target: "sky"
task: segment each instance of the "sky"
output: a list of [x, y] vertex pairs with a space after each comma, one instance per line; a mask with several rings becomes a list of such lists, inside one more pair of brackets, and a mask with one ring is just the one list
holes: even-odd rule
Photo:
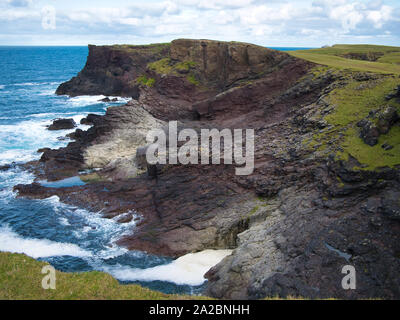
[[207, 39], [248, 42], [271, 47], [317, 47], [342, 43], [364, 44], [365, 43], [400, 46], [400, 0], [298, 0], [294, 1], [262, 0], [150, 0], [142, 1], [126, 0], [0, 0], [0, 45], [64, 45], [111, 44], [141, 44], [167, 42], [179, 38]]

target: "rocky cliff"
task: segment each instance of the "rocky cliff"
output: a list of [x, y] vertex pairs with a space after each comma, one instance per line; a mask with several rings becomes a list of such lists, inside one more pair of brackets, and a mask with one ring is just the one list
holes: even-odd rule
[[[164, 45], [91, 47], [87, 64], [79, 75], [58, 88], [57, 94], [89, 94], [121, 95], [135, 97], [126, 106], [109, 108], [105, 116], [87, 118], [94, 125], [86, 132], [77, 130], [66, 148], [45, 151], [40, 162], [29, 164], [39, 177], [55, 180], [79, 174], [88, 183], [84, 186], [67, 188], [45, 188], [36, 183], [16, 187], [22, 197], [44, 198], [56, 194], [65, 202], [102, 211], [105, 218], [117, 217], [122, 224], [130, 220], [134, 211], [142, 216], [133, 234], [120, 239], [119, 243], [126, 247], [174, 257], [204, 249], [235, 249], [232, 254], [207, 273], [208, 283], [207, 294], [220, 298], [261, 298], [267, 296], [287, 296], [353, 298], [400, 298], [399, 180], [400, 150], [399, 101], [394, 90], [400, 83], [399, 77], [325, 68], [283, 53], [244, 43], [180, 39]], [[255, 170], [251, 176], [236, 176], [232, 165], [161, 165], [149, 176], [139, 157], [146, 133], [153, 128], [165, 129], [168, 120], [177, 120], [180, 128], [253, 128], [255, 132]], [[355, 266], [357, 273], [357, 290], [344, 290], [341, 284], [342, 268], [346, 265]], [[363, 141], [363, 134], [376, 125], [379, 133], [372, 147]], [[96, 168], [91, 174], [86, 171]]]
[[158, 45], [140, 46], [100, 46], [89, 45], [89, 52], [86, 65], [80, 73], [69, 81], [60, 85], [56, 92], [57, 94], [74, 96], [83, 95], [100, 95], [102, 94], [112, 96], [136, 97], [138, 93], [138, 87], [134, 80], [146, 69], [147, 63], [157, 60], [169, 53], [169, 44], [156, 44]]

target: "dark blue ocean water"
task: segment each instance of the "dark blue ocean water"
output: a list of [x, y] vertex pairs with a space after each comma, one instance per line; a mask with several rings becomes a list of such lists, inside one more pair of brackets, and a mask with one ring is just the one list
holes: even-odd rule
[[[13, 168], [6, 171], [0, 171], [0, 251], [7, 251], [23, 253], [38, 259], [48, 261], [58, 269], [67, 272], [98, 270], [108, 272], [123, 282], [134, 282], [169, 293], [198, 293], [203, 281], [202, 274], [207, 270], [207, 266], [191, 265], [184, 261], [176, 261], [163, 257], [159, 257], [136, 251], [128, 251], [114, 243], [120, 236], [135, 231], [134, 222], [122, 225], [112, 220], [104, 219], [96, 212], [91, 212], [61, 203], [57, 196], [42, 200], [18, 199], [12, 189], [14, 185], [22, 183], [31, 183], [34, 177], [23, 169]], [[54, 119], [60, 117], [74, 118], [77, 123], [89, 113], [103, 114], [108, 106], [122, 104], [127, 101], [121, 99], [115, 104], [99, 102], [102, 96], [70, 98], [53, 94], [58, 85], [76, 75], [84, 66], [88, 52], [86, 47], [0, 47], [0, 166], [14, 162], [21, 163], [39, 158], [38, 148], [47, 147], [55, 148], [65, 146], [69, 141], [57, 139], [73, 130], [49, 131], [45, 128]], [[90, 127], [80, 125], [83, 131]]]

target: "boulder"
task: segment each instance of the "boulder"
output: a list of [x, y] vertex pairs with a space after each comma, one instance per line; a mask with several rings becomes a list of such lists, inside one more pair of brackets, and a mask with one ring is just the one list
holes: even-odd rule
[[377, 125], [378, 129], [381, 134], [387, 134], [390, 130], [390, 129], [393, 125], [395, 123], [399, 120], [399, 116], [396, 109], [394, 107], [388, 106], [390, 107], [386, 107], [383, 111], [378, 114], [378, 121]]
[[76, 124], [74, 120], [72, 119], [55, 119], [51, 125], [49, 127], [48, 125], [48, 130], [53, 130], [51, 131], [60, 130], [72, 129], [76, 127]]
[[[360, 136], [366, 144], [372, 146], [377, 145], [380, 134], [387, 134], [390, 130], [393, 125], [399, 120], [399, 116], [396, 109], [390, 106], [383, 109], [383, 111], [377, 112], [370, 112], [367, 118], [363, 119], [357, 123], [357, 126], [361, 128]], [[384, 146], [381, 147], [385, 148]]]
[[371, 146], [375, 146], [378, 142], [379, 135], [380, 135], [378, 127], [370, 121], [368, 120], [361, 120], [358, 124], [358, 125], [361, 129], [360, 135], [360, 139], [361, 137], [365, 143]]
[[388, 144], [389, 143], [384, 143], [382, 146], [382, 148], [386, 151], [390, 150], [394, 148], [393, 146]]
[[81, 119], [80, 124], [87, 125], [94, 125], [96, 122], [97, 121], [101, 119], [101, 116], [99, 115], [94, 114], [90, 114], [85, 118]]
[[12, 168], [13, 167], [15, 166], [8, 164], [4, 165], [1, 165], [0, 167], [0, 171], [6, 171]]
[[385, 97], [387, 99], [385, 100], [390, 100], [394, 98], [400, 99], [400, 86], [399, 86], [394, 90], [397, 90], [393, 93], [391, 93]]
[[42, 153], [52, 150], [50, 148], [44, 147], [46, 148], [41, 148], [37, 150], [37, 153]]
[[76, 140], [82, 138], [84, 135], [84, 131], [80, 129], [75, 130], [77, 131], [71, 133], [66, 136], [68, 138], [73, 139], [71, 140]]

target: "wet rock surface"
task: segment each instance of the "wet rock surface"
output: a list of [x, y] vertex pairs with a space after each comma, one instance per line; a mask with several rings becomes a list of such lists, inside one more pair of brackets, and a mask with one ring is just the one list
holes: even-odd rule
[[[346, 161], [339, 161], [326, 153], [305, 147], [304, 141], [314, 134], [333, 129], [322, 117], [335, 109], [326, 98], [331, 91], [344, 85], [340, 74], [328, 71], [316, 75], [310, 72], [314, 65], [279, 52], [247, 44], [180, 39], [157, 51], [144, 47], [121, 52], [111, 47], [91, 47], [87, 66], [78, 76], [59, 88], [59, 93], [119, 95], [133, 94], [130, 82], [143, 73], [155, 79], [154, 86], [136, 86], [137, 94], [126, 106], [109, 108], [104, 116], [89, 115], [82, 123], [93, 125], [88, 131], [77, 130], [68, 146], [57, 150], [45, 149], [40, 161], [26, 165], [41, 179], [52, 181], [79, 175], [86, 185], [67, 188], [46, 188], [37, 183], [15, 187], [21, 197], [40, 198], [58, 195], [61, 201], [101, 212], [104, 218], [119, 217], [122, 224], [128, 212], [136, 212], [141, 218], [132, 234], [120, 239], [118, 243], [130, 249], [177, 257], [187, 253], [207, 249], [235, 249], [233, 253], [207, 273], [208, 282], [206, 293], [216, 298], [248, 299], [269, 296], [297, 296], [317, 298], [400, 298], [400, 273], [399, 168], [384, 168], [373, 171], [360, 170], [361, 163], [351, 157]], [[149, 166], [144, 158], [147, 149], [146, 134], [154, 127], [164, 131], [169, 120], [178, 120], [178, 128], [253, 128], [255, 132], [255, 172], [248, 176], [236, 176], [233, 165], [173, 165]], [[386, 105], [360, 123], [360, 129], [371, 144], [384, 132], [397, 124], [398, 116]], [[148, 63], [169, 57], [171, 66], [183, 61], [194, 61], [189, 71], [198, 78], [199, 84], [188, 82], [186, 72], [161, 74], [147, 68]], [[344, 265], [353, 265], [357, 272], [357, 290], [345, 291], [341, 286]], [[111, 70], [117, 71], [110, 81], [123, 81], [122, 90], [105, 88], [104, 79]], [[372, 76], [359, 73], [355, 81], [368, 82]], [[130, 74], [118, 74], [118, 68], [126, 64]], [[91, 173], [80, 173], [97, 168]]]
[[72, 119], [55, 119], [51, 125], [49, 127], [48, 125], [48, 130], [54, 131], [57, 130], [61, 130], [72, 129], [76, 127], [76, 124], [74, 120]]

